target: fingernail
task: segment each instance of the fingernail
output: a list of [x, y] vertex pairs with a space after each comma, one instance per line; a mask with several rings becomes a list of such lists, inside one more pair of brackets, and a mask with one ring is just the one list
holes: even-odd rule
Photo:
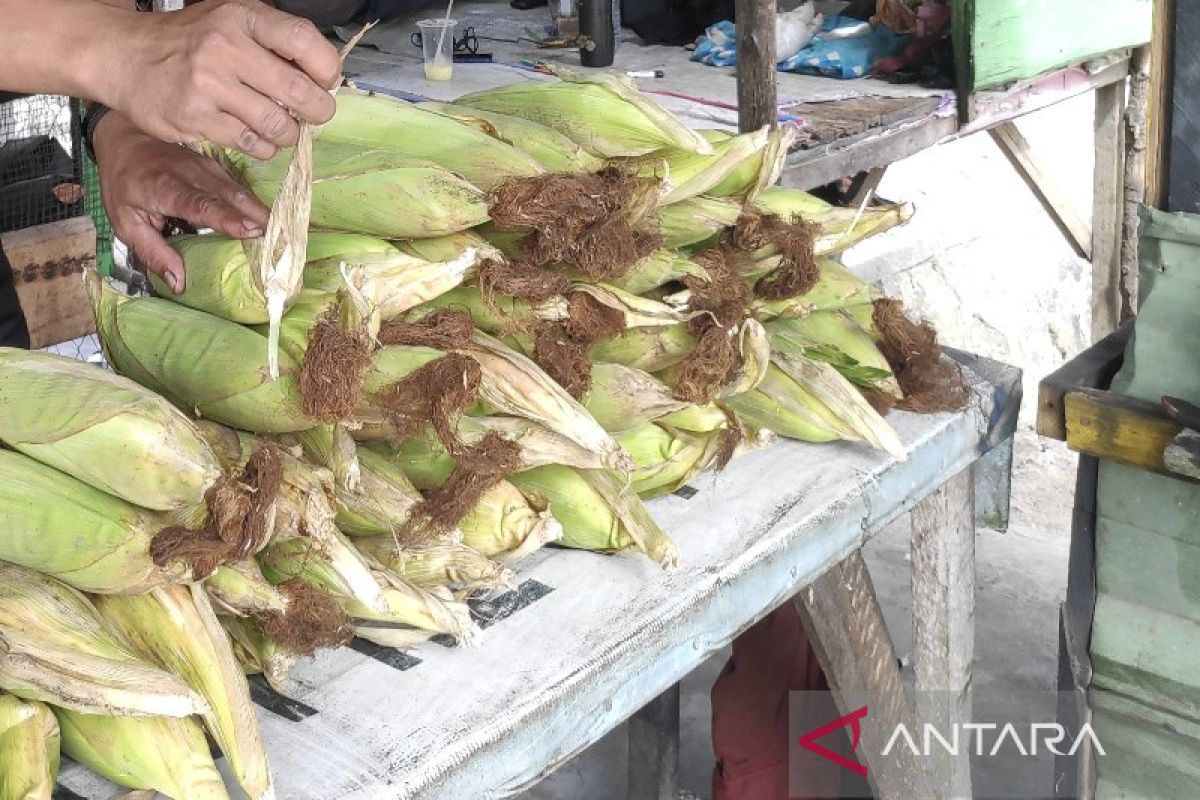
[[264, 232], [261, 226], [254, 222], [249, 220], [244, 220], [242, 224], [247, 235], [254, 237], [261, 236]]
[[168, 284], [175, 294], [179, 294], [182, 290], [182, 284], [179, 276], [172, 272], [167, 275]]

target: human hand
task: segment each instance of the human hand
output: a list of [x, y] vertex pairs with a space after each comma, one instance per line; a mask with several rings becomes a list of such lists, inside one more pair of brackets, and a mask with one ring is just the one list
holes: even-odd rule
[[272, 157], [278, 148], [296, 144], [299, 128], [289, 109], [303, 121], [318, 124], [328, 121], [336, 109], [329, 91], [339, 81], [341, 65], [337, 51], [311, 23], [253, 0], [207, 0], [171, 14], [142, 14], [131, 20], [132, 31], [114, 42], [111, 64], [123, 64], [123, 68], [110, 70], [108, 91], [96, 98], [119, 110], [149, 134], [165, 141], [194, 143], [207, 140], [264, 159]]
[[199, 228], [211, 228], [235, 238], [254, 238], [264, 234], [270, 212], [256, 197], [230, 177], [216, 162], [177, 145], [165, 143], [145, 133], [114, 110], [98, 121], [93, 137], [103, 203], [117, 236], [126, 243], [144, 264], [178, 294], [185, 288], [184, 260], [162, 237], [161, 230], [167, 218], [180, 218]]

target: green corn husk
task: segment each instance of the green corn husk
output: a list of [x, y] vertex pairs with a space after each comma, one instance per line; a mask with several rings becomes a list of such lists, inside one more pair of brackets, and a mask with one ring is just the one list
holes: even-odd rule
[[803, 317], [774, 320], [767, 327], [773, 350], [800, 355], [830, 363], [849, 380], [862, 387], [876, 389], [898, 399], [904, 397], [887, 361], [874, 340], [844, 309], [827, 311], [817, 310]]
[[639, 328], [656, 328], [667, 327], [686, 321], [686, 315], [676, 308], [657, 300], [640, 296], [630, 291], [613, 286], [600, 283], [578, 283], [572, 286], [572, 294], [581, 293], [588, 295], [601, 305], [620, 313], [626, 329]]
[[843, 251], [865, 239], [907, 222], [913, 214], [913, 207], [909, 203], [874, 206], [863, 209], [836, 207], [807, 193], [792, 188], [775, 186], [765, 190], [754, 199], [754, 205], [760, 210], [780, 217], [790, 223], [802, 219], [818, 224], [820, 231], [813, 244], [817, 255], [832, 255]]
[[306, 252], [306, 271], [309, 264], [338, 257], [350, 260], [361, 255], [383, 255], [392, 254], [398, 251], [395, 245], [381, 238], [360, 234], [340, 232], [311, 231]]
[[762, 166], [762, 151], [769, 141], [769, 129], [764, 127], [760, 130], [720, 139], [701, 133], [712, 147], [712, 153], [705, 155], [690, 151], [662, 151], [650, 154], [639, 169], [639, 175], [661, 179], [662, 184], [658, 205], [664, 206], [707, 193], [719, 185], [745, 162], [757, 162], [760, 170]]
[[853, 431], [853, 436], [845, 438], [860, 439], [902, 461], [906, 460], [908, 453], [896, 433], [855, 387], [830, 364], [807, 358], [802, 355], [777, 352], [772, 357], [772, 361], [823, 404]]
[[534, 325], [539, 321], [546, 322], [562, 321], [568, 318], [569, 310], [565, 298], [557, 297], [535, 304], [511, 296], [496, 294], [485, 302], [479, 285], [471, 284], [454, 287], [414, 309], [405, 317], [410, 321], [417, 321], [439, 310], [451, 308], [464, 310], [469, 313], [476, 328], [493, 336], [498, 336]]
[[165, 400], [133, 382], [102, 369], [70, 359], [32, 351], [0, 348], [0, 442], [105, 492], [145, 508], [166, 511], [203, 505], [206, 494], [222, 475], [218, 461], [191, 422]]
[[663, 247], [670, 249], [693, 246], [709, 240], [736, 224], [742, 213], [743, 205], [735, 200], [698, 196], [660, 208], [654, 213], [663, 241]]
[[159, 513], [141, 509], [16, 452], [0, 450], [0, 504], [3, 533], [0, 537], [0, 559], [62, 579], [80, 590], [104, 593], [144, 592], [158, 585], [190, 579], [190, 570], [182, 564], [157, 565], [149, 552], [156, 535], [171, 522]]
[[138, 596], [97, 598], [97, 608], [106, 621], [129, 639], [143, 656], [182, 679], [209, 703], [209, 711], [200, 716], [228, 760], [240, 786], [255, 800], [273, 797], [272, 780], [254, 713], [247, 684], [230, 646], [229, 641], [201, 587], [171, 586]]
[[714, 463], [720, 454], [722, 446], [721, 433], [703, 435], [669, 430], [655, 423], [647, 423], [624, 433], [618, 438], [637, 465], [632, 475], [634, 491], [645, 500], [671, 493], [685, 485]]
[[219, 618], [222, 626], [230, 638], [233, 651], [244, 671], [251, 675], [261, 674], [275, 691], [287, 696], [289, 690], [290, 672], [300, 657], [299, 653], [291, 650], [266, 635], [259, 624], [250, 619], [223, 615]]
[[[318, 228], [397, 239], [438, 236], [468, 229], [488, 219], [487, 201], [482, 191], [445, 168], [433, 163], [408, 157], [392, 149], [368, 149], [351, 144], [319, 140], [314, 145], [314, 171], [311, 224]], [[239, 158], [240, 178], [265, 202], [270, 203], [275, 197], [291, 152], [285, 150], [265, 163], [248, 157]]]
[[763, 380], [756, 389], [729, 398], [726, 402], [742, 422], [755, 429], [766, 430], [783, 437], [818, 443], [857, 438], [854, 432], [822, 402], [775, 364], [770, 364]]
[[815, 286], [806, 293], [797, 297], [771, 301], [759, 299], [753, 301], [751, 311], [755, 318], [765, 322], [778, 317], [800, 317], [817, 310], [828, 310], [848, 308], [855, 305], [868, 304], [878, 297], [877, 291], [834, 259], [821, 258], [817, 261], [821, 275]]
[[467, 95], [456, 99], [456, 105], [511, 115], [534, 121], [558, 131], [597, 155], [608, 158], [644, 155], [668, 147], [705, 154], [713, 152], [711, 145], [656, 102], [639, 91], [633, 81], [624, 76], [607, 73], [586, 74], [560, 69], [556, 72], [561, 80], [528, 81]]
[[474, 231], [464, 231], [444, 236], [430, 238], [412, 239], [398, 242], [394, 245], [399, 251], [416, 258], [435, 263], [456, 261], [462, 258], [470, 250], [475, 251], [478, 262], [493, 258], [501, 258], [502, 254]]
[[479, 633], [464, 604], [412, 586], [379, 565], [375, 572], [378, 581], [384, 586], [382, 605], [367, 606], [344, 591], [343, 583], [322, 558], [315, 557], [310, 544], [302, 540], [290, 540], [272, 545], [259, 557], [265, 575], [274, 582], [298, 579], [329, 592], [338, 599], [346, 613], [357, 620], [407, 626], [423, 630], [449, 634], [466, 643], [474, 641]]
[[589, 350], [589, 356], [595, 363], [612, 363], [656, 373], [673, 366], [684, 360], [695, 349], [696, 341], [683, 322], [671, 326], [655, 328], [637, 328], [628, 330], [619, 336], [596, 343]]
[[305, 414], [297, 377], [299, 366], [285, 353], [279, 353], [280, 376], [272, 381], [266, 356], [267, 338], [246, 327], [163, 300], [125, 297], [96, 277], [88, 284], [93, 288], [98, 330], [107, 360], [119, 372], [198, 415], [247, 430], [268, 433], [303, 431], [320, 423]]
[[601, 457], [606, 467], [626, 471], [630, 464], [627, 456], [608, 432], [604, 430], [586, 410], [532, 361], [485, 334], [477, 333], [467, 353], [479, 363], [482, 373], [480, 399], [497, 413], [529, 418]]
[[676, 250], [659, 249], [637, 263], [623, 276], [615, 280], [613, 286], [635, 295], [642, 295], [671, 282], [678, 281], [685, 277], [696, 277], [708, 281], [710, 277], [705, 269]]
[[413, 158], [426, 159], [456, 173], [484, 191], [489, 191], [508, 178], [537, 176], [546, 172], [535, 159], [471, 126], [393, 98], [343, 90], [337, 96], [337, 114], [322, 128], [321, 141], [347, 143], [369, 148], [389, 149]]
[[[516, 417], [492, 416], [460, 418], [456, 430], [458, 437], [468, 446], [480, 443], [492, 431], [519, 446], [520, 469], [530, 469], [547, 464], [561, 464], [582, 469], [598, 469], [604, 466], [602, 458], [566, 438], [530, 420]], [[372, 444], [371, 449], [389, 459], [422, 491], [439, 487], [451, 476], [455, 462], [430, 426], [418, 433], [394, 442]]]
[[50, 800], [54, 790], [59, 766], [61, 737], [59, 726], [51, 710], [43, 704], [35, 701], [26, 701], [10, 695], [0, 694], [0, 800]]
[[615, 364], [600, 363], [593, 366], [591, 387], [583, 399], [584, 406], [602, 427], [609, 432], [618, 433], [632, 429], [664, 415], [686, 408], [689, 404], [674, 397], [669, 387], [650, 374], [640, 370]]
[[51, 578], [17, 566], [0, 562], [0, 689], [17, 696], [83, 712], [104, 714], [185, 716], [207, 710], [207, 704], [181, 680], [151, 665], [134, 653], [128, 643], [106, 626], [90, 601], [82, 593]]
[[[302, 290], [296, 302], [283, 318], [280, 328], [280, 347], [296, 363], [304, 365], [316, 324], [327, 314], [336, 318], [339, 330], [365, 342], [374, 342], [379, 330], [381, 319], [374, 285], [359, 270], [347, 271], [343, 276], [342, 286], [334, 293], [307, 288]], [[258, 330], [265, 334], [265, 326]]]
[[358, 539], [355, 544], [359, 549], [414, 586], [425, 588], [444, 586], [457, 590], [511, 588], [516, 582], [511, 571], [466, 546], [449, 542], [428, 543], [410, 547], [401, 547], [393, 537], [385, 535]]
[[476, 126], [491, 136], [529, 155], [550, 173], [571, 173], [594, 172], [604, 167], [604, 162], [556, 130], [520, 117], [460, 106], [450, 103], [424, 102], [417, 104], [420, 108], [442, 114], [462, 123]]
[[501, 481], [486, 491], [474, 508], [460, 523], [464, 544], [484, 556], [506, 564], [515, 562], [550, 543], [559, 541], [563, 534], [563, 528], [547, 509], [544, 503], [532, 503], [516, 485], [507, 481]]
[[204, 580], [203, 586], [211, 601], [225, 614], [248, 616], [285, 615], [289, 604], [287, 596], [277, 587], [266, 580], [255, 561], [248, 560], [234, 564], [220, 566]]
[[[217, 234], [172, 236], [170, 243], [183, 258], [186, 269], [186, 285], [183, 293], [176, 295], [153, 272], [148, 276], [158, 295], [176, 303], [232, 321], [251, 325], [268, 323], [269, 316], [262, 278], [248, 254], [249, 247], [243, 242]], [[311, 260], [383, 252], [394, 249], [387, 243], [371, 237], [347, 234], [311, 232], [306, 256]], [[298, 284], [285, 301], [284, 308], [291, 307], [300, 288]]]
[[133, 718], [100, 716], [55, 709], [61, 730], [63, 753], [116, 784], [132, 789], [158, 792], [176, 800], [228, 800], [228, 794], [210, 753], [203, 729], [195, 719], [156, 717]]
[[573, 548], [606, 552], [634, 549], [642, 551], [663, 567], [675, 567], [678, 557], [675, 546], [649, 515], [639, 498], [611, 473], [604, 471], [581, 472], [565, 467], [551, 465], [513, 475], [511, 481], [529, 498], [549, 504], [550, 511], [562, 526], [563, 534], [559, 544]]
[[[780, 178], [789, 152], [796, 139], [795, 129], [790, 126], [776, 128], [769, 133], [764, 146], [751, 157], [741, 160], [721, 182], [706, 191], [707, 195], [720, 198], [733, 197], [743, 200], [752, 200], [770, 189]], [[705, 130], [700, 133], [715, 144], [730, 139], [732, 134], [722, 131]]]
[[477, 264], [479, 254], [473, 249], [468, 249], [455, 260], [443, 262], [431, 262], [399, 252], [388, 254], [360, 254], [349, 259], [337, 258], [309, 263], [305, 273], [305, 288], [329, 292], [338, 290], [343, 284], [342, 272], [344, 264], [359, 272], [373, 285], [380, 317], [385, 320], [392, 319], [459, 286]]
[[[770, 360], [770, 342], [765, 330], [759, 322], [751, 318], [742, 321], [732, 333], [736, 338], [738, 349], [741, 355], [740, 363], [735, 374], [723, 385], [717, 388], [715, 398], [724, 398], [750, 391], [762, 380]], [[657, 373], [657, 377], [670, 386], [676, 386], [681, 374], [682, 366], [677, 364]]]
[[[709, 403], [704, 405], [690, 405], [683, 410], [666, 415], [656, 420], [656, 424], [668, 429], [701, 434], [706, 434], [725, 429], [729, 426], [729, 415], [715, 403]], [[632, 454], [636, 460], [636, 455]]]
[[403, 529], [412, 511], [422, 500], [420, 494], [398, 465], [388, 458], [365, 447], [359, 447], [357, 452], [362, 474], [361, 490], [351, 491], [338, 488], [337, 495], [339, 501], [335, 520], [339, 529], [351, 536], [393, 538]]
[[338, 492], [360, 492], [362, 477], [361, 468], [358, 458], [357, 444], [346, 427], [340, 424], [320, 426], [284, 439], [289, 444], [295, 442], [301, 449], [305, 457], [310, 463], [328, 470], [333, 474], [335, 486]]

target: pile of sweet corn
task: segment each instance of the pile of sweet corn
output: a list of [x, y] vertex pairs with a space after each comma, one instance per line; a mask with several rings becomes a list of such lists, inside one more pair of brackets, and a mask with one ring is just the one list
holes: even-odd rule
[[903, 459], [904, 445], [868, 399], [905, 397], [880, 346], [874, 290], [835, 261], [837, 252], [908, 219], [906, 207], [838, 208], [776, 184], [792, 140], [789, 132], [694, 132], [622, 78], [563, 76], [419, 106], [346, 90], [308, 152], [263, 163], [212, 153], [273, 209], [278, 237], [244, 244], [211, 234], [178, 236], [173, 243], [188, 265], [186, 291], [134, 298], [89, 275], [100, 337], [113, 372], [47, 355], [0, 349], [0, 779], [0, 797], [48, 797], [62, 751], [122, 786], [184, 798], [226, 797], [205, 738], [213, 738], [248, 797], [272, 797], [273, 788], [243, 674], [262, 673], [282, 692], [295, 660], [358, 636], [400, 648], [443, 633], [470, 644], [480, 635], [464, 600], [513, 585], [512, 565], [547, 544], [605, 552], [637, 551], [670, 568], [682, 557], [641, 501], [677, 489], [740, 452], [781, 436], [815, 442], [858, 440]]

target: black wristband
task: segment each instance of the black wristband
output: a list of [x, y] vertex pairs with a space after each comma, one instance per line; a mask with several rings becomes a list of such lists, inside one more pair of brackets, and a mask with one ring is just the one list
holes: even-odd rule
[[97, 162], [94, 146], [94, 136], [96, 128], [102, 118], [112, 110], [108, 107], [99, 103], [90, 103], [85, 114], [82, 127], [82, 136], [85, 148], [92, 161]]

